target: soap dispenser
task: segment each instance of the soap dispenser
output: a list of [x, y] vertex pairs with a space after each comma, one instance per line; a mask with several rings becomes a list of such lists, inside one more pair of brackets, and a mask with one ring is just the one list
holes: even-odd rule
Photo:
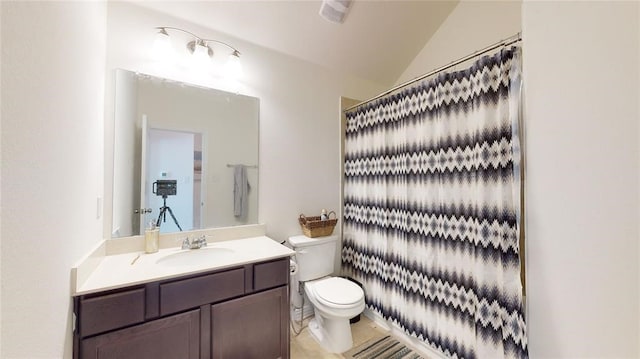
[[150, 221], [148, 226], [145, 231], [145, 253], [154, 253], [158, 251], [159, 247], [159, 232], [160, 228], [156, 226], [154, 222]]

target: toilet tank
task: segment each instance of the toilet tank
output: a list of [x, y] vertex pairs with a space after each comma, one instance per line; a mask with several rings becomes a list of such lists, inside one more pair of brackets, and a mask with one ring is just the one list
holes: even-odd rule
[[289, 243], [296, 252], [295, 258], [298, 268], [298, 280], [305, 281], [316, 279], [332, 274], [334, 270], [334, 260], [338, 239], [338, 235], [312, 238], [302, 235], [289, 237]]

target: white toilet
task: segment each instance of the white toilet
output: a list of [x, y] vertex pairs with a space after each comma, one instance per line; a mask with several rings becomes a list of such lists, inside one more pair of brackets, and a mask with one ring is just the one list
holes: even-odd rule
[[314, 307], [315, 317], [309, 323], [309, 329], [312, 335], [325, 350], [332, 353], [341, 353], [350, 349], [353, 344], [349, 320], [362, 312], [365, 306], [364, 295], [362, 288], [353, 282], [343, 278], [329, 276], [333, 273], [338, 236], [311, 238], [302, 235], [289, 237], [289, 243], [296, 252], [295, 256], [298, 269], [297, 278], [300, 282], [304, 282], [304, 289], [307, 297]]

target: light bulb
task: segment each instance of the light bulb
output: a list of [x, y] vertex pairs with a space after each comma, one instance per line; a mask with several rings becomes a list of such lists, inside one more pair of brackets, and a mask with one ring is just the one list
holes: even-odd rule
[[243, 70], [241, 62], [239, 57], [240, 53], [236, 50], [235, 50], [229, 57], [225, 66], [225, 72], [227, 76], [233, 79], [239, 79], [243, 74]]
[[200, 71], [204, 71], [208, 70], [210, 64], [209, 47], [203, 42], [197, 41], [194, 47], [192, 58], [192, 65], [195, 70]]
[[156, 36], [152, 50], [152, 58], [157, 61], [169, 62], [173, 60], [174, 53], [170, 38], [168, 34], [164, 28], [160, 28], [160, 31], [156, 35]]

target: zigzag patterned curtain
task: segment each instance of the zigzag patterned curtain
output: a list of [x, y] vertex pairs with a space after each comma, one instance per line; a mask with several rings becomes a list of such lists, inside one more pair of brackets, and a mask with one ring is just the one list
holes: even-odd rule
[[520, 93], [520, 46], [513, 46], [479, 59], [468, 69], [440, 74], [397, 93], [348, 111], [345, 153], [343, 272], [364, 283], [367, 307], [429, 346], [452, 358], [528, 358], [526, 330], [523, 307], [519, 251], [520, 181], [518, 128]]

